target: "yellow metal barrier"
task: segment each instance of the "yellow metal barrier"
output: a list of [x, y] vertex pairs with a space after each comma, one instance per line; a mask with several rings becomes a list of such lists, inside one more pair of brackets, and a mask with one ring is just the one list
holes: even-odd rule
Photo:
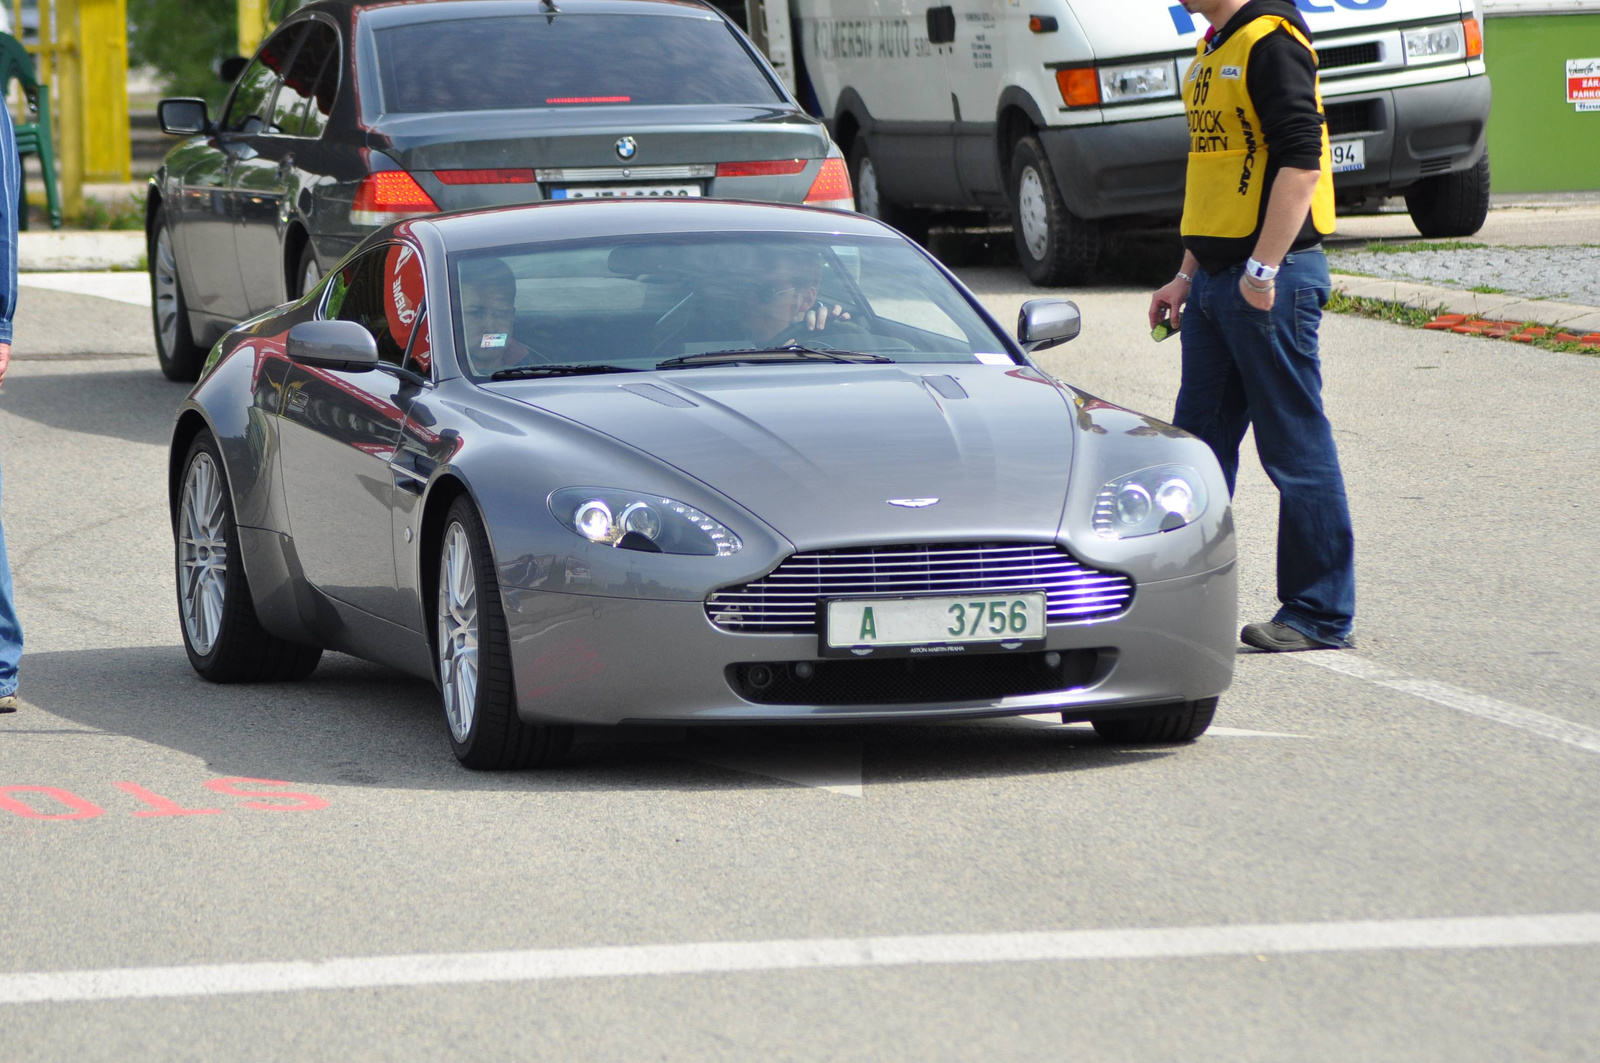
[[[128, 182], [131, 177], [131, 150], [126, 88], [127, 70], [126, 0], [38, 0], [39, 37], [25, 46], [35, 55], [38, 80], [53, 89], [52, 104], [63, 211], [70, 218], [82, 217], [84, 182]], [[21, 0], [12, 0], [13, 24], [20, 34], [23, 23]]]

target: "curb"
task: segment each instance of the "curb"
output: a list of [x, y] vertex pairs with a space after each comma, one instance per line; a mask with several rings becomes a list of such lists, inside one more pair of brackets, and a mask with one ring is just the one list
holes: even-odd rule
[[146, 251], [145, 233], [135, 231], [75, 232], [27, 231], [18, 234], [18, 268], [20, 272], [67, 272], [121, 270], [143, 270]]
[[1575, 337], [1570, 342], [1578, 342], [1587, 334], [1600, 333], [1600, 307], [1505, 295], [1485, 294], [1416, 283], [1333, 273], [1333, 288], [1347, 295], [1383, 300], [1412, 308], [1431, 310], [1438, 314], [1463, 315], [1457, 325], [1470, 321], [1496, 324], [1537, 325]]

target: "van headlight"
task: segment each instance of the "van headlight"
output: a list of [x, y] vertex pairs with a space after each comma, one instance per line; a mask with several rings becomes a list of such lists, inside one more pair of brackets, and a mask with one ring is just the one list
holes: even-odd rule
[[689, 505], [663, 496], [626, 490], [573, 487], [558, 490], [549, 495], [548, 506], [558, 521], [579, 536], [591, 542], [625, 549], [686, 555], [729, 556], [740, 551], [743, 542], [727, 526]]
[[1466, 37], [1463, 24], [1460, 21], [1408, 30], [1402, 32], [1403, 45], [1407, 64], [1437, 62], [1464, 59], [1467, 52]]
[[1179, 465], [1164, 465], [1137, 471], [1107, 483], [1097, 496], [1093, 518], [1095, 533], [1106, 538], [1128, 538], [1153, 534], [1183, 527], [1198, 519], [1207, 507], [1207, 496], [1203, 479], [1195, 469]]
[[1103, 103], [1117, 103], [1176, 96], [1177, 92], [1176, 67], [1171, 60], [1165, 62], [1114, 67], [1102, 67], [1097, 70]]

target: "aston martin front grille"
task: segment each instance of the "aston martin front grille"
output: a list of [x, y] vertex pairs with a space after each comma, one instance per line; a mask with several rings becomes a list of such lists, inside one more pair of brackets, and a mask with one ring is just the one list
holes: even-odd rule
[[707, 616], [721, 630], [743, 633], [817, 633], [818, 604], [825, 599], [884, 596], [995, 594], [1042, 590], [1047, 593], [1047, 620], [1052, 623], [1097, 619], [1119, 614], [1131, 600], [1134, 584], [1128, 576], [1087, 567], [1053, 544], [984, 543], [861, 547], [796, 554], [759, 581], [714, 592], [706, 601]]

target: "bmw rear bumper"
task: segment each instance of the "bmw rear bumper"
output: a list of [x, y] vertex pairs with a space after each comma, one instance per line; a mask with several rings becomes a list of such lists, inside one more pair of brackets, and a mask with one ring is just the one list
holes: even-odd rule
[[761, 703], [738, 691], [734, 677], [746, 665], [768, 662], [821, 662], [816, 635], [750, 635], [721, 631], [709, 621], [703, 603], [597, 597], [508, 588], [503, 591], [521, 717], [530, 721], [592, 724], [871, 721], [999, 716], [1062, 710], [1071, 720], [1123, 715], [1127, 710], [1217, 696], [1231, 684], [1236, 650], [1236, 569], [1232, 563], [1209, 573], [1139, 585], [1129, 610], [1112, 620], [1050, 626], [1044, 650], [1089, 663], [1067, 688], [1016, 695], [889, 703]]

